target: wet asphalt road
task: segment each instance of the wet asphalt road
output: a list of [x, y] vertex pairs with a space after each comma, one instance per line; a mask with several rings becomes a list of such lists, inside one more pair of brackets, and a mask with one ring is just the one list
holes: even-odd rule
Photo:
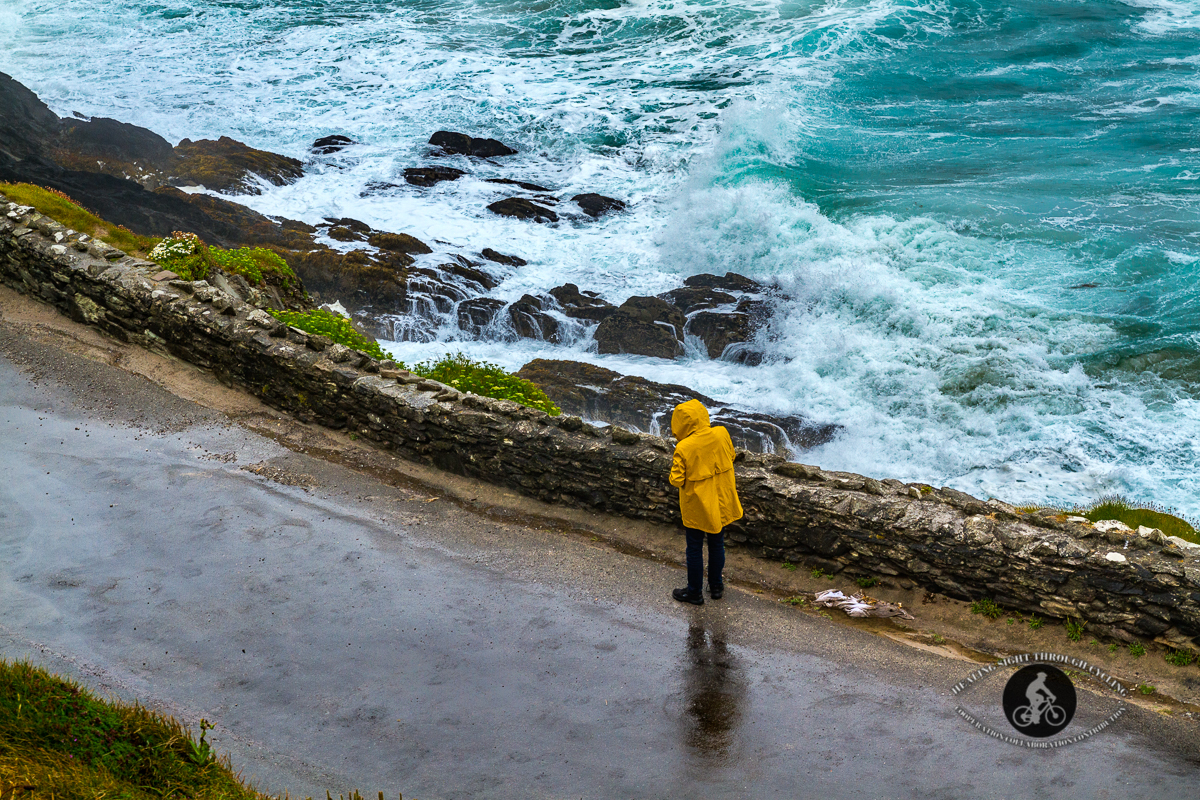
[[[413, 798], [1175, 798], [1194, 797], [1199, 770], [1195, 740], [1173, 734], [1136, 708], [1111, 730], [1060, 751], [1030, 751], [980, 736], [955, 714], [948, 688], [974, 668], [807, 615], [738, 589], [700, 609], [672, 604], [667, 593], [684, 579], [679, 568], [629, 556], [588, 539], [479, 515], [288, 451], [138, 377], [9, 337], [0, 343], [0, 656], [30, 658], [100, 690], [174, 713], [194, 726], [202, 715], [217, 722], [216, 742], [248, 776], [270, 791], [318, 795], [351, 788]], [[1082, 698], [1080, 717], [1102, 718], [1112, 700]]]

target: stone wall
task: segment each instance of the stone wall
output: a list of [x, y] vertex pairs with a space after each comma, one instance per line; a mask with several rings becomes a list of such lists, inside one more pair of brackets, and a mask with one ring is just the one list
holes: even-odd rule
[[[265, 311], [242, 303], [207, 283], [164, 279], [156, 265], [132, 257], [0, 197], [0, 281], [42, 299], [76, 319], [97, 326], [120, 339], [166, 352], [202, 367], [305, 421], [352, 431], [409, 459], [513, 488], [538, 499], [665, 523], [680, 523], [674, 490], [666, 483], [673, 447], [666, 440], [617, 428], [597, 428], [573, 416], [552, 417], [510, 402], [469, 395], [396, 369], [326, 339], [282, 325]], [[1146, 537], [1100, 530], [1056, 516], [1025, 514], [998, 500], [983, 501], [954, 490], [826, 471], [769, 456], [741, 454], [736, 476], [747, 515], [727, 531], [731, 540], [760, 554], [856, 574], [893, 576], [960, 598], [990, 597], [1008, 608], [1088, 621], [1089, 630], [1125, 639], [1139, 636], [1200, 652], [1200, 551], [1165, 540], [1156, 532]]]

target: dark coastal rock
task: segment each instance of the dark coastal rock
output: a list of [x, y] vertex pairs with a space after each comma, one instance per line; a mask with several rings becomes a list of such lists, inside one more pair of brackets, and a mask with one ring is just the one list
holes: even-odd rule
[[603, 321], [594, 333], [600, 353], [609, 354], [624, 353], [671, 359], [681, 356], [684, 351], [682, 341], [686, 318], [679, 309], [656, 297], [631, 297]]
[[342, 135], [330, 135], [316, 139], [310, 147], [311, 152], [317, 155], [329, 155], [340, 151], [353, 144], [357, 144], [357, 142], [349, 137]]
[[524, 198], [513, 198], [504, 199], [490, 204], [486, 207], [495, 214], [526, 220], [533, 220], [539, 222], [558, 222], [558, 215], [553, 211]]
[[568, 283], [550, 290], [549, 294], [557, 300], [566, 316], [578, 319], [601, 322], [617, 310], [616, 306], [602, 299], [594, 292], [581, 292], [576, 284]]
[[488, 138], [475, 138], [463, 133], [444, 131], [438, 131], [429, 139], [429, 144], [439, 147], [445, 154], [455, 154], [468, 155], [483, 158], [487, 158], [516, 154], [516, 150], [494, 139]]
[[634, 376], [625, 376], [608, 369], [578, 362], [537, 359], [523, 366], [517, 375], [538, 384], [564, 412], [597, 422], [627, 426], [658, 435], [670, 436], [670, 415], [676, 405], [690, 399], [698, 399], [708, 408], [713, 424], [725, 426], [738, 449], [754, 452], [776, 452], [786, 455], [790, 449], [808, 449], [830, 441], [841, 428], [837, 425], [815, 424], [799, 416], [776, 416], [741, 410], [726, 406], [685, 386], [658, 383]]
[[556, 343], [560, 342], [560, 327], [557, 319], [545, 313], [542, 300], [532, 295], [527, 294], [509, 307], [509, 314], [515, 331], [519, 337]]
[[763, 353], [741, 346], [750, 341], [769, 316], [769, 307], [761, 297], [766, 290], [764, 285], [745, 276], [730, 272], [722, 276], [707, 274], [694, 275], [686, 279], [683, 287], [658, 295], [659, 298], [674, 305], [688, 315], [686, 332], [703, 340], [710, 358], [722, 358], [752, 365], [762, 362]]
[[550, 192], [551, 190], [545, 187], [535, 184], [518, 180], [505, 178], [492, 178], [487, 180], [488, 183], [507, 185], [515, 185], [530, 192]]
[[411, 235], [400, 233], [377, 232], [371, 235], [367, 240], [370, 245], [387, 251], [409, 255], [426, 254], [431, 253], [432, 249], [427, 245]]
[[425, 187], [433, 186], [442, 181], [455, 181], [467, 172], [453, 168], [436, 166], [434, 167], [408, 168], [404, 169], [404, 176], [407, 183], [418, 186]]
[[202, 185], [207, 189], [225, 193], [261, 194], [260, 190], [251, 177], [257, 176], [277, 186], [286, 185], [303, 176], [303, 164], [296, 159], [256, 149], [223, 135], [219, 140], [183, 140], [174, 148], [179, 160], [171, 171], [171, 183], [190, 183]]
[[81, 157], [86, 161], [98, 160], [140, 163], [150, 168], [170, 169], [175, 159], [175, 150], [165, 138], [145, 128], [108, 118], [94, 118], [90, 120], [63, 119], [57, 147]]
[[327, 230], [325, 234], [336, 241], [344, 242], [359, 241], [365, 241], [367, 237], [363, 234], [344, 226], [336, 225], [338, 226], [330, 226]]
[[60, 121], [58, 116], [28, 88], [4, 73], [0, 71], [0, 151], [15, 162], [31, 156], [43, 156], [49, 143], [58, 133]]
[[524, 266], [529, 262], [517, 256], [504, 255], [490, 248], [484, 248], [481, 253], [482, 257], [489, 261], [510, 266]]
[[627, 206], [624, 202], [613, 198], [594, 193], [587, 193], [574, 196], [572, 200], [582, 209], [584, 213], [593, 218], [598, 218], [610, 212], [624, 210]]

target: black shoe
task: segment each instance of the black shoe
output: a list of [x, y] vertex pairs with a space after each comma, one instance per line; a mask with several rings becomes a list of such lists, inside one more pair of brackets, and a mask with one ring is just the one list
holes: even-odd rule
[[703, 594], [698, 591], [694, 593], [687, 588], [679, 588], [673, 590], [672, 595], [675, 600], [696, 605], [703, 605], [704, 601]]
[[716, 600], [721, 599], [723, 595], [723, 585], [714, 586], [710, 585], [709, 588], [709, 592], [711, 599]]

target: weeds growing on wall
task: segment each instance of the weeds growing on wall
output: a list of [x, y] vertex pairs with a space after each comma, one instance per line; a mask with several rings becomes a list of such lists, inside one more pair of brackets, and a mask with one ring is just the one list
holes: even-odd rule
[[25, 183], [0, 183], [0, 194], [4, 194], [12, 202], [28, 206], [70, 228], [86, 234], [131, 254], [146, 254], [154, 246], [156, 239], [135, 234], [122, 226], [115, 225], [100, 218], [60, 191]]
[[30, 664], [0, 661], [0, 793], [16, 788], [16, 796], [27, 788], [37, 797], [117, 797], [132, 800], [168, 797], [259, 800], [266, 797], [243, 785], [232, 772], [228, 760], [217, 759], [203, 736], [197, 741], [175, 720], [151, 712], [143, 708], [102, 701], [70, 681], [64, 680]]
[[560, 415], [561, 411], [536, 384], [511, 374], [492, 363], [473, 360], [460, 352], [455, 354], [447, 354], [439, 359], [419, 363], [409, 368], [415, 374], [444, 383], [461, 391], [498, 399], [510, 400], [531, 408], [543, 411], [552, 416]]
[[376, 342], [355, 330], [349, 319], [325, 309], [317, 309], [306, 312], [279, 311], [271, 309], [270, 313], [284, 323], [309, 333], [326, 336], [334, 342], [364, 353], [383, 361], [387, 356]]
[[1004, 610], [992, 600], [988, 598], [982, 598], [971, 603], [970, 609], [971, 613], [978, 614], [990, 619], [997, 619], [1005, 614]]

